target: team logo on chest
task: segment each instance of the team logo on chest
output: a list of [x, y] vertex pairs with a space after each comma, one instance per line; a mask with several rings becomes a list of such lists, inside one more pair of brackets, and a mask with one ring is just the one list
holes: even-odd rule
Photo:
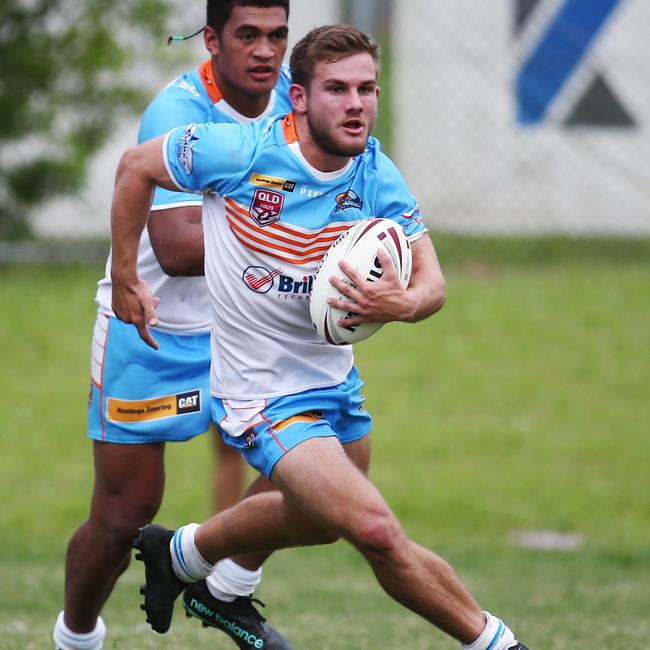
[[280, 218], [281, 213], [284, 201], [284, 194], [266, 189], [256, 189], [253, 198], [250, 209], [250, 213], [257, 224], [263, 227], [277, 222]]

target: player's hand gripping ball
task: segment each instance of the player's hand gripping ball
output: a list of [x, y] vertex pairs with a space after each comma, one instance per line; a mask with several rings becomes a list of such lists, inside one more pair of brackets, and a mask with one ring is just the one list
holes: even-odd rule
[[310, 312], [312, 321], [317, 332], [329, 343], [336, 345], [347, 345], [363, 340], [378, 330], [384, 323], [366, 323], [345, 327], [338, 326], [338, 321], [348, 316], [346, 311], [327, 305], [328, 298], [333, 297], [350, 301], [330, 283], [329, 278], [335, 275], [348, 284], [353, 284], [339, 267], [340, 260], [347, 260], [367, 281], [375, 281], [382, 277], [383, 271], [377, 255], [378, 248], [383, 248], [390, 257], [403, 288], [407, 287], [410, 279], [412, 263], [412, 257], [410, 244], [401, 226], [396, 222], [390, 219], [371, 218], [357, 223], [342, 234], [330, 247], [323, 258], [314, 278], [310, 302]]

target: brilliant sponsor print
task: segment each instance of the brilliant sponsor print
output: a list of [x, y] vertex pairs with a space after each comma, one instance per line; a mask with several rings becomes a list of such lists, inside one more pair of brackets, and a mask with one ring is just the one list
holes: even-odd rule
[[313, 285], [314, 275], [303, 275], [299, 280], [288, 275], [284, 275], [281, 268], [270, 270], [260, 266], [248, 266], [242, 274], [242, 279], [248, 288], [252, 291], [259, 294], [265, 294], [270, 292], [275, 287], [278, 299], [308, 299]]

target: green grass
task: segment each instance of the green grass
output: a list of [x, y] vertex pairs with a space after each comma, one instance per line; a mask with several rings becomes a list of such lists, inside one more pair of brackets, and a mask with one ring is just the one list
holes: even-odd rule
[[[448, 303], [440, 315], [414, 326], [392, 324], [356, 348], [358, 364], [367, 385], [368, 408], [375, 418], [372, 476], [412, 537], [449, 559], [483, 606], [504, 617], [533, 650], [645, 650], [650, 632], [650, 497], [648, 493], [648, 350], [650, 346], [650, 261], [647, 244], [551, 241], [479, 242], [444, 237], [435, 239], [448, 279]], [[63, 559], [68, 537], [86, 515], [92, 479], [91, 446], [84, 434], [94, 284], [102, 270], [98, 267], [0, 268], [0, 386], [0, 475], [2, 550], [0, 561], [0, 649], [50, 648], [51, 625], [62, 603]], [[267, 601], [268, 618], [290, 636], [296, 649], [351, 650], [458, 648], [456, 644], [389, 600], [378, 588], [365, 564], [354, 551], [341, 542], [333, 547], [287, 551], [270, 558], [258, 596]], [[160, 637], [149, 630], [138, 607], [141, 566], [132, 566], [119, 583], [103, 614], [109, 627], [106, 648], [231, 648], [227, 639], [177, 615], [170, 634]], [[168, 491], [158, 520], [172, 526], [209, 515], [207, 488], [211, 469], [209, 440], [202, 439], [168, 448]], [[518, 549], [510, 534], [521, 529], [547, 529], [584, 535], [584, 546], [574, 553]]]

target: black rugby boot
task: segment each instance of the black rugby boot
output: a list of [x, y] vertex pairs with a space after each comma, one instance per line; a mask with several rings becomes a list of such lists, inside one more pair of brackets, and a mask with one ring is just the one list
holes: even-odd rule
[[186, 586], [183, 596], [183, 606], [186, 612], [186, 616], [192, 616], [202, 621], [203, 627], [213, 627], [226, 633], [240, 649], [261, 648], [265, 650], [293, 650], [292, 645], [280, 633], [267, 623], [265, 618], [258, 612], [252, 603], [257, 603], [264, 606], [262, 602], [249, 596], [245, 597], [237, 597], [232, 603], [216, 599], [210, 592], [204, 579]]
[[169, 629], [173, 613], [174, 603], [187, 584], [178, 579], [173, 571], [169, 545], [174, 532], [158, 525], [151, 524], [141, 528], [138, 538], [133, 542], [133, 547], [138, 551], [134, 557], [145, 564], [145, 585], [141, 586], [140, 592], [144, 597], [144, 602], [140, 607], [146, 614], [146, 620], [157, 633], [165, 633]]

